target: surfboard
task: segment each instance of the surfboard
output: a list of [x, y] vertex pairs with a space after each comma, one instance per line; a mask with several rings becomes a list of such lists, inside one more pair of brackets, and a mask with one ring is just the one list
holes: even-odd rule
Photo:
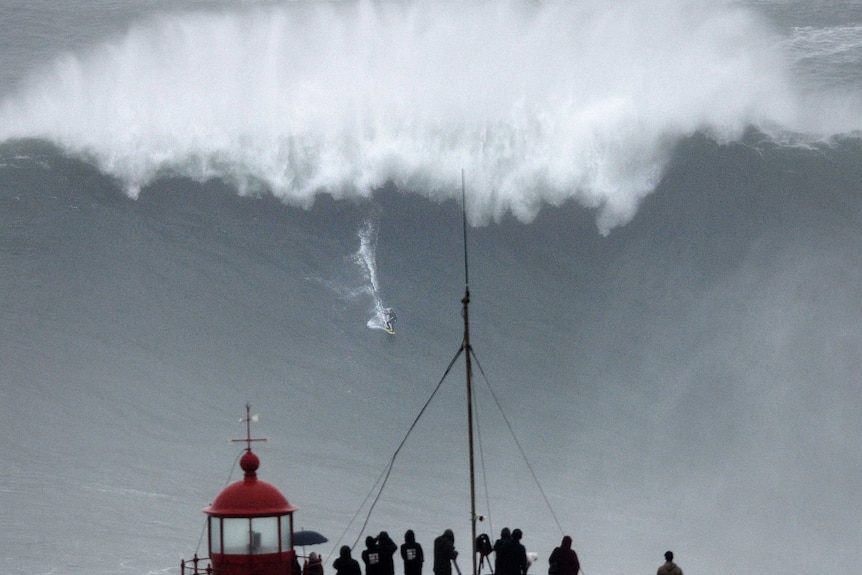
[[386, 328], [384, 326], [384, 330], [389, 334], [392, 335], [396, 334], [395, 333], [394, 329]]

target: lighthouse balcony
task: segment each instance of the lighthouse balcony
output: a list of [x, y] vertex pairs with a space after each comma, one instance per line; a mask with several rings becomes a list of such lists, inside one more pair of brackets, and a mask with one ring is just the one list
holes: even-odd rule
[[200, 558], [196, 556], [191, 560], [181, 561], [180, 570], [180, 575], [300, 575], [301, 571], [294, 552], [290, 551], [268, 555], [222, 555], [211, 558]]
[[199, 558], [196, 553], [190, 561], [183, 560], [181, 561], [180, 570], [180, 575], [212, 575], [213, 571], [209, 557]]

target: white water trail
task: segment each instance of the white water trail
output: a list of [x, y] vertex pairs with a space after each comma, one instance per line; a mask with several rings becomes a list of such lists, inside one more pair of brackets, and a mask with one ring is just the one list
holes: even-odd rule
[[360, 266], [367, 284], [365, 291], [372, 297], [373, 305], [373, 314], [366, 324], [370, 329], [385, 329], [384, 314], [386, 308], [380, 296], [376, 261], [377, 237], [377, 229], [372, 220], [368, 219], [358, 231], [360, 245], [354, 256], [355, 263]]

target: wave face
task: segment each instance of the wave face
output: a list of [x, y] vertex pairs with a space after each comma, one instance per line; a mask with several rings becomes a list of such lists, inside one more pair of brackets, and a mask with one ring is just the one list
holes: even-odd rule
[[[176, 573], [178, 560], [199, 551], [204, 506], [233, 478], [246, 401], [259, 413], [261, 474], [298, 506], [296, 526], [326, 533], [333, 547], [316, 548], [329, 562], [340, 545], [359, 539], [354, 517], [440, 379], [461, 343], [465, 265], [460, 200], [462, 168], [473, 227], [468, 228], [471, 329], [481, 454], [478, 500], [482, 532], [519, 527], [540, 571], [563, 533], [573, 535], [585, 572], [652, 573], [670, 548], [688, 574], [855, 573], [862, 561], [858, 524], [861, 436], [862, 150], [854, 95], [860, 84], [859, 5], [800, 2], [618, 4], [320, 3], [186, 5], [95, 1], [42, 10], [0, 8], [0, 37], [15, 40], [0, 56], [0, 351], [0, 547], [1, 573], [85, 575]], [[405, 443], [366, 532], [414, 530], [427, 551], [441, 530], [452, 527], [463, 558], [469, 556], [465, 396], [460, 359]], [[386, 306], [399, 314], [395, 337], [376, 329]]]
[[[461, 343], [462, 251], [459, 207], [388, 188], [361, 202], [322, 197], [309, 211], [285, 205], [273, 197], [243, 198], [228, 186], [179, 178], [160, 180], [131, 201], [112, 178], [52, 147], [0, 146], [0, 413], [2, 486], [4, 573], [141, 574], [169, 571], [194, 552], [204, 506], [224, 485], [239, 447], [223, 441], [245, 433], [237, 421], [247, 400], [261, 413], [261, 474], [301, 507], [297, 522], [350, 545], [359, 526], [344, 532]], [[530, 225], [512, 219], [469, 230], [471, 319], [482, 452], [479, 500], [483, 531], [518, 525], [542, 563], [564, 531], [574, 536], [583, 562], [598, 572], [646, 572], [672, 547], [684, 568], [707, 574], [788, 572], [796, 568], [850, 572], [859, 563], [857, 479], [862, 468], [860, 397], [862, 206], [859, 196], [862, 147], [857, 139], [814, 150], [717, 144], [699, 135], [680, 144], [659, 186], [628, 225], [603, 238], [593, 227], [593, 212], [573, 204], [542, 212]], [[400, 533], [411, 527], [426, 546], [443, 528], [455, 528], [460, 548], [466, 547], [467, 484], [463, 363], [459, 361], [403, 448], [368, 528]], [[399, 320], [395, 337], [377, 329], [381, 306], [396, 308]], [[520, 443], [514, 444], [495, 404], [499, 401]], [[548, 509], [530, 475], [536, 475], [554, 511]], [[815, 547], [816, 557], [790, 552]]]
[[220, 177], [247, 192], [266, 188], [290, 204], [308, 206], [320, 192], [339, 197], [365, 196], [388, 183], [432, 197], [457, 197], [461, 169], [467, 168], [474, 222], [512, 214], [527, 222], [546, 204], [557, 205], [570, 199], [598, 209], [599, 226], [604, 232], [631, 219], [639, 202], [659, 182], [676, 141], [702, 130], [721, 141], [735, 141], [752, 125], [770, 133], [801, 133], [818, 137], [859, 129], [859, 102], [840, 90], [800, 91], [791, 65], [793, 57], [816, 56], [822, 47], [813, 34], [780, 35], [762, 15], [734, 4], [668, 0], [658, 5], [654, 2], [447, 3], [294, 3], [229, 10], [166, 14], [132, 25], [118, 37], [60, 57], [31, 75], [0, 106], [0, 139], [46, 138], [120, 179], [131, 197], [159, 177], [172, 174], [203, 180]]

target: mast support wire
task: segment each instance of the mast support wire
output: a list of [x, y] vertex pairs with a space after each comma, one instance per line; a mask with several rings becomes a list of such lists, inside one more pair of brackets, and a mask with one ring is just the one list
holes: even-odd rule
[[384, 470], [375, 482], [371, 489], [353, 516], [342, 534], [334, 545], [335, 549], [339, 548], [339, 544], [345, 537], [347, 532], [354, 523], [359, 513], [363, 509], [370, 498], [376, 492], [366, 517], [351, 549], [356, 548], [367, 526], [373, 511], [391, 474], [396, 459], [406, 442], [433, 399], [436, 395], [458, 358], [465, 349], [463, 343], [453, 357], [440, 380], [412, 423]]
[[[410, 435], [447, 378], [457, 360], [465, 349], [463, 342], [453, 357], [435, 388], [412, 423], [384, 470], [380, 475], [356, 511], [342, 534], [334, 545], [335, 549], [339, 548], [341, 542], [370, 498], [374, 495], [373, 501], [359, 533], [350, 549], [355, 549], [366, 529], [373, 511], [380, 498], [394, 466], [395, 461]], [[558, 529], [563, 535], [563, 529], [535, 472], [527, 456], [514, 431], [513, 427], [492, 387], [488, 378], [475, 352], [471, 346], [470, 353], [475, 361], [484, 382], [512, 438]], [[477, 431], [480, 435], [479, 446], [483, 480], [486, 498], [486, 504], [489, 510], [487, 478], [482, 447], [481, 434], [476, 416]], [[490, 523], [491, 516], [489, 512], [488, 517]]]
[[478, 358], [471, 348], [470, 352], [478, 367], [486, 386], [490, 393], [526, 465], [533, 479], [536, 484], [549, 511], [562, 535], [564, 532], [560, 522], [555, 514], [546, 494], [539, 481], [534, 470], [527, 457], [525, 451], [521, 445], [506, 414], [491, 385], [480, 363]]

